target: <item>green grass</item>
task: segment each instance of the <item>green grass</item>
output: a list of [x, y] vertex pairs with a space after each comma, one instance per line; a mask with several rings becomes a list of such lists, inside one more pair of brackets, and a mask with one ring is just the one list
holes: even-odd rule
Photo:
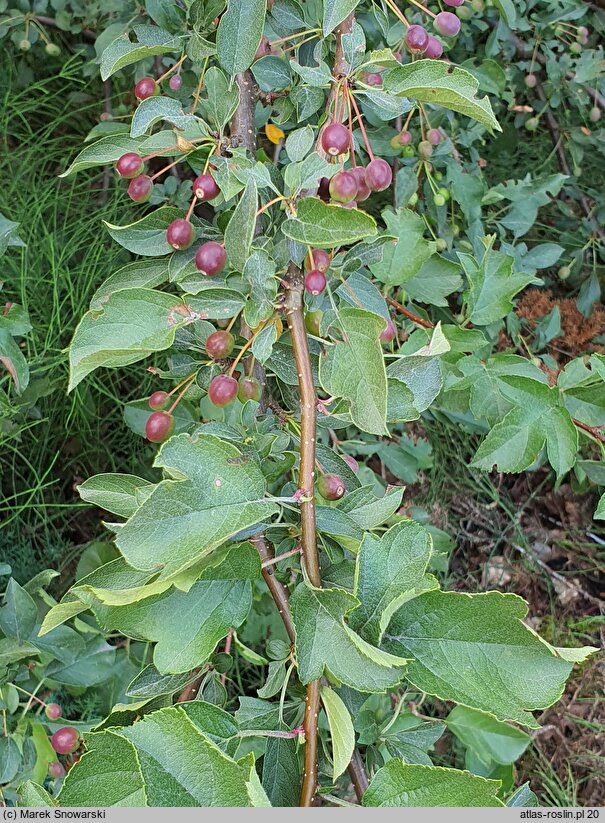
[[[82, 80], [80, 61], [75, 58], [63, 65], [58, 74], [40, 79], [21, 89], [11, 56], [4, 51], [0, 63], [4, 83], [0, 99], [0, 212], [21, 224], [20, 234], [27, 247], [9, 250], [2, 260], [2, 300], [19, 302], [28, 310], [34, 330], [27, 336], [25, 352], [33, 375], [24, 400], [35, 400], [0, 421], [1, 468], [0, 557], [13, 565], [17, 578], [25, 578], [46, 565], [60, 566], [72, 546], [90, 539], [99, 519], [79, 507], [75, 484], [98, 471], [137, 471], [144, 443], [127, 429], [122, 420], [122, 403], [145, 394], [147, 380], [144, 366], [136, 373], [100, 371], [67, 397], [67, 345], [97, 286], [130, 258], [106, 234], [101, 221], [127, 222], [131, 213], [129, 202], [112, 178], [107, 193], [103, 193], [103, 171], [93, 170], [62, 181], [57, 176], [80, 148], [89, 129], [97, 120], [103, 93], [99, 83]], [[2, 371], [0, 385], [6, 389], [8, 381]]]

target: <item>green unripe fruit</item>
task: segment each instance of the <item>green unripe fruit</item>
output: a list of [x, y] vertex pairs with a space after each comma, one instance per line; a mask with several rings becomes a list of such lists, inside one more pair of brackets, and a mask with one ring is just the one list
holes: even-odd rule
[[446, 202], [450, 200], [450, 194], [448, 189], [444, 187], [442, 187], [438, 189], [438, 193], [443, 197]]
[[531, 73], [527, 75], [526, 76], [524, 81], [527, 88], [535, 88], [537, 84], [537, 78], [535, 74]]
[[398, 150], [402, 147], [400, 142], [399, 139], [399, 135], [395, 135], [390, 141], [390, 145], [394, 150]]
[[61, 54], [61, 50], [59, 46], [53, 43], [46, 43], [45, 50], [46, 54], [53, 57], [57, 57]]
[[430, 142], [426, 141], [420, 141], [418, 148], [419, 155], [424, 159], [428, 159], [432, 156], [433, 152], [433, 147]]
[[453, 224], [452, 227], [452, 233], [454, 237], [458, 237], [460, 233], [460, 226], [457, 224]]
[[533, 132], [538, 128], [539, 124], [539, 117], [530, 117], [525, 123], [525, 127], [527, 131]]
[[472, 15], [472, 9], [468, 6], [462, 6], [456, 9], [456, 13], [460, 20], [466, 21], [470, 19]]
[[409, 206], [413, 207], [417, 204], [418, 200], [418, 195], [415, 191], [410, 198], [408, 202]]
[[570, 50], [573, 54], [577, 54], [577, 55], [581, 54], [582, 50], [583, 50], [582, 45], [582, 44], [578, 42], [575, 42], [570, 44]]
[[250, 377], [243, 377], [239, 380], [237, 396], [239, 400], [243, 403], [249, 400], [260, 401], [262, 393], [262, 388], [260, 383], [256, 378]]
[[439, 238], [435, 241], [436, 245], [437, 252], [441, 252], [447, 249], [447, 242], [444, 238]]
[[402, 147], [401, 153], [403, 157], [414, 157], [415, 155], [415, 150], [413, 146], [409, 145]]
[[320, 336], [320, 326], [323, 315], [323, 311], [319, 310], [305, 313], [305, 329], [311, 334], [315, 336]]
[[558, 275], [559, 279], [564, 280], [568, 279], [571, 274], [571, 267], [567, 266], [562, 266], [558, 271]]
[[22, 39], [19, 43], [19, 47], [21, 51], [29, 51], [31, 48], [31, 44], [28, 39]]
[[601, 119], [601, 112], [600, 108], [595, 106], [591, 110], [589, 116], [591, 122], [596, 123]]
[[434, 202], [435, 206], [440, 207], [445, 205], [445, 198], [440, 194], [436, 194], [434, 197]]
[[440, 181], [443, 179], [443, 175], [442, 172], [438, 171], [437, 170], [434, 174], [434, 179], [439, 182]]
[[479, 13], [484, 11], [485, 7], [485, 5], [484, 0], [471, 0], [471, 6], [474, 11]]
[[339, 500], [345, 494], [345, 488], [343, 480], [340, 476], [333, 474], [321, 475], [318, 481], [317, 486], [319, 492], [324, 499], [331, 501]]

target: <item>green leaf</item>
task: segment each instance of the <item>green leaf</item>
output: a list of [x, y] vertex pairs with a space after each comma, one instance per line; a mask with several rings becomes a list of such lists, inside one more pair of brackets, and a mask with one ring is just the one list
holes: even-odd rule
[[488, 471], [495, 465], [503, 472], [520, 472], [530, 467], [538, 458], [544, 446], [550, 463], [560, 477], [572, 468], [576, 458], [578, 447], [578, 432], [567, 410], [563, 408], [560, 390], [527, 377], [503, 376], [501, 380], [501, 392], [516, 405], [491, 429], [474, 456], [472, 465]]
[[285, 148], [291, 163], [299, 162], [304, 159], [313, 147], [315, 140], [315, 134], [313, 128], [308, 125], [304, 127], [291, 132], [286, 136]]
[[148, 715], [132, 726], [121, 730], [119, 734], [134, 744], [145, 783], [149, 805], [174, 807], [195, 806], [209, 807], [218, 806], [245, 806], [250, 805], [246, 784], [250, 770], [230, 759], [196, 727], [183, 710], [176, 708], [166, 708]]
[[253, 179], [249, 179], [242, 195], [233, 213], [225, 231], [224, 240], [230, 267], [242, 273], [250, 254], [250, 248], [254, 235], [256, 223], [256, 213], [258, 202], [257, 185]]
[[262, 784], [273, 807], [298, 807], [300, 795], [301, 780], [297, 752], [298, 744], [295, 739], [289, 739], [269, 737], [266, 744], [265, 753], [263, 759]]
[[340, 326], [344, 340], [328, 347], [328, 351], [320, 359], [319, 375], [321, 385], [329, 395], [345, 399], [350, 405], [351, 417], [357, 426], [367, 432], [381, 435], [386, 433], [387, 385], [383, 354], [379, 336], [385, 325], [385, 321], [376, 315], [362, 310], [345, 308], [340, 313]]
[[204, 111], [212, 125], [220, 132], [231, 119], [237, 108], [240, 98], [240, 91], [237, 83], [230, 86], [225, 74], [217, 67], [212, 66], [205, 73], [204, 84], [207, 90], [207, 100], [204, 107]]
[[70, 377], [68, 391], [72, 390], [90, 373], [100, 366], [115, 367], [131, 364], [144, 358], [153, 352], [168, 349], [174, 341], [176, 330], [198, 317], [179, 299], [172, 295], [148, 289], [126, 289], [114, 293], [102, 306], [101, 310], [91, 310], [84, 315], [77, 327], [69, 349]]
[[22, 757], [20, 749], [12, 736], [4, 735], [0, 737], [0, 784], [6, 784], [11, 782], [18, 774], [21, 764]]
[[596, 509], [594, 515], [593, 514], [594, 519], [601, 519], [605, 520], [605, 494], [603, 494], [600, 499]]
[[286, 236], [298, 242], [320, 248], [331, 248], [352, 243], [377, 234], [376, 222], [371, 216], [358, 209], [345, 209], [336, 205], [327, 204], [315, 197], [309, 197], [301, 200], [298, 205], [297, 216], [284, 221], [281, 227]]
[[84, 148], [76, 157], [69, 167], [59, 177], [63, 178], [84, 169], [116, 162], [124, 154], [130, 152], [138, 152], [140, 145], [140, 140], [134, 140], [126, 134], [116, 134], [107, 136]]
[[7, 638], [11, 638], [20, 644], [28, 640], [32, 634], [37, 620], [37, 608], [35, 602], [25, 589], [19, 585], [15, 579], [11, 578], [8, 582], [4, 595], [4, 604], [0, 610], [0, 629]]
[[409, 764], [399, 759], [393, 759], [377, 771], [363, 797], [362, 804], [367, 807], [498, 807], [505, 805], [496, 797], [501, 783], [495, 780], [488, 780], [465, 771], [439, 767]]
[[138, 41], [134, 44], [130, 39], [128, 34], [124, 34], [117, 38], [104, 49], [101, 58], [101, 77], [104, 81], [121, 69], [149, 57], [163, 54], [172, 51], [178, 51], [181, 47], [181, 39], [158, 27], [138, 25], [133, 28]]
[[490, 713], [500, 720], [511, 720], [533, 728], [539, 727], [530, 712], [551, 706], [561, 695], [572, 665], [557, 654], [555, 650], [522, 623], [527, 614], [525, 601], [515, 595], [492, 592], [471, 595], [436, 591], [422, 595], [405, 604], [395, 615], [385, 635], [385, 647], [393, 653], [415, 658], [409, 665], [406, 674], [412, 685], [430, 694]]
[[217, 44], [218, 60], [227, 73], [232, 76], [245, 71], [252, 64], [262, 36], [266, 13], [266, 0], [229, 0], [226, 11], [221, 18], [217, 34]]
[[18, 788], [21, 807], [32, 808], [52, 808], [59, 805], [42, 786], [31, 781], [27, 781]]
[[321, 689], [321, 699], [325, 710], [329, 725], [332, 744], [332, 751], [333, 771], [332, 778], [334, 782], [346, 770], [351, 760], [355, 746], [355, 734], [350, 714], [345, 704], [336, 692], [324, 685]]
[[8, 329], [4, 328], [0, 328], [0, 363], [6, 368], [14, 382], [15, 390], [19, 395], [24, 391], [29, 382], [30, 373], [28, 364], [21, 350]]
[[323, 33], [325, 38], [359, 5], [360, 0], [324, 0]]
[[341, 589], [316, 589], [302, 583], [297, 586], [290, 600], [293, 620], [296, 632], [296, 652], [300, 680], [304, 684], [329, 675], [354, 689], [364, 692], [381, 692], [393, 687], [401, 681], [407, 661], [371, 646], [352, 630], [345, 622], [345, 616], [359, 605], [359, 601], [352, 595]]
[[555, 174], [533, 180], [529, 173], [523, 180], [510, 180], [495, 187], [489, 191], [499, 199], [506, 199], [511, 202], [511, 206], [507, 214], [498, 221], [501, 225], [514, 233], [515, 238], [519, 238], [528, 232], [536, 220], [539, 208], [550, 203], [552, 198], [557, 196], [565, 183], [569, 178], [562, 174]]
[[514, 257], [492, 249], [495, 236], [483, 239], [486, 250], [480, 261], [471, 255], [458, 252], [458, 256], [467, 277], [469, 286], [464, 295], [467, 307], [467, 319], [477, 326], [486, 326], [499, 320], [510, 312], [513, 307], [512, 298], [529, 284], [537, 281], [533, 274], [514, 272]]
[[506, 807], [521, 807], [525, 808], [534, 807], [539, 807], [540, 805], [538, 798], [530, 788], [530, 783], [525, 783], [514, 792], [512, 796], [510, 796], [506, 803]]
[[178, 129], [183, 130], [200, 122], [196, 117], [183, 111], [182, 103], [174, 98], [166, 96], [152, 96], [140, 102], [132, 117], [130, 135], [133, 138], [142, 137], [148, 129], [160, 121], [167, 121]]
[[97, 604], [92, 606], [98, 621], [107, 630], [114, 629], [129, 637], [156, 642], [153, 658], [154, 664], [161, 674], [176, 674], [188, 672], [206, 662], [215, 649], [219, 641], [225, 637], [231, 628], [240, 626], [248, 614], [252, 601], [250, 580], [260, 577], [260, 562], [258, 552], [248, 543], [233, 548], [221, 564], [204, 572], [201, 579], [185, 592], [173, 588], [166, 592], [124, 607], [104, 607]]
[[173, 252], [173, 248], [169, 245], [166, 239], [166, 231], [171, 222], [182, 215], [181, 210], [171, 207], [162, 207], [148, 214], [134, 223], [124, 226], [113, 225], [104, 221], [110, 235], [116, 242], [132, 253], [148, 257], [155, 257], [164, 256]]
[[530, 736], [524, 732], [498, 720], [488, 714], [462, 706], [457, 706], [451, 711], [446, 720], [447, 726], [466, 748], [471, 750], [486, 766], [493, 762], [506, 765], [514, 762], [525, 752], [531, 741]]
[[160, 482], [149, 497], [119, 531], [115, 542], [127, 561], [136, 568], [161, 571], [161, 578], [166, 578], [190, 566], [239, 532], [260, 522], [277, 511], [276, 504], [263, 500], [266, 488], [265, 480], [257, 464], [243, 455], [235, 446], [210, 435], [200, 435], [194, 440], [186, 434], [173, 437], [163, 445], [156, 458], [154, 465], [165, 469], [171, 478]]
[[150, 482], [134, 475], [105, 473], [93, 476], [76, 488], [82, 499], [121, 517], [129, 518], [136, 511], [143, 499], [147, 497], [154, 485]]
[[369, 642], [378, 645], [394, 613], [406, 602], [424, 592], [438, 587], [437, 580], [426, 572], [432, 551], [432, 541], [430, 535], [424, 527], [414, 521], [408, 520], [395, 525], [380, 537], [366, 532], [357, 558], [355, 594], [361, 605], [350, 614], [349, 625]]
[[384, 77], [383, 87], [385, 91], [399, 94], [416, 101], [438, 105], [470, 117], [481, 123], [489, 129], [501, 130], [492, 110], [491, 104], [486, 97], [479, 99], [475, 96], [480, 83], [467, 71], [444, 61], [423, 59], [388, 71]]
[[432, 337], [427, 344], [411, 354], [400, 354], [397, 359], [390, 363], [387, 369], [387, 376], [389, 380], [389, 401], [393, 380], [402, 383], [409, 393], [406, 404], [407, 419], [417, 419], [431, 404], [440, 392], [443, 381], [439, 360], [440, 356], [450, 351], [450, 345], [443, 332], [439, 322], [432, 333]]
[[106, 807], [140, 807], [148, 805], [143, 776], [134, 745], [111, 730], [86, 735], [87, 751], [74, 767], [69, 770], [58, 798], [59, 802], [62, 806], [91, 807], [102, 805]]
[[424, 239], [425, 224], [421, 216], [406, 208], [401, 208], [396, 211], [389, 208], [382, 211], [382, 217], [386, 225], [386, 232], [397, 239], [384, 245], [382, 260], [370, 263], [369, 268], [373, 275], [380, 281], [388, 285], [402, 285], [419, 272], [423, 266], [435, 252], [436, 248], [435, 243]]
[[103, 303], [115, 292], [123, 289], [140, 288], [154, 289], [168, 280], [168, 260], [151, 260], [147, 259], [133, 262], [121, 268], [107, 279], [96, 291], [90, 301], [90, 308], [98, 310], [102, 308]]
[[251, 329], [255, 329], [260, 323], [268, 319], [273, 313], [274, 309], [273, 304], [276, 298], [278, 283], [275, 273], [275, 263], [265, 251], [255, 251], [245, 262], [243, 273], [244, 279], [250, 284], [251, 292], [244, 311], [244, 318]]

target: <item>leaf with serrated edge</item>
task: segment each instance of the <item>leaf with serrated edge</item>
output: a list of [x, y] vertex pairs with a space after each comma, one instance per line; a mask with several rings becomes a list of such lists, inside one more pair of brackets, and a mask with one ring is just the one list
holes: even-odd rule
[[319, 248], [331, 248], [359, 241], [377, 234], [376, 222], [371, 216], [358, 209], [345, 209], [340, 206], [324, 203], [319, 198], [307, 197], [299, 202], [296, 216], [284, 221], [281, 226], [283, 234], [296, 241]]
[[363, 797], [362, 804], [368, 807], [500, 807], [504, 805], [496, 796], [500, 788], [500, 781], [482, 778], [469, 772], [446, 768], [405, 763], [402, 759], [394, 758], [377, 771]]
[[96, 732], [86, 736], [87, 750], [80, 759], [68, 772], [58, 798], [61, 806], [92, 807], [104, 806], [139, 807], [148, 806], [143, 777], [134, 746], [126, 740], [111, 731]]
[[414, 686], [429, 694], [488, 712], [500, 720], [511, 720], [533, 728], [540, 726], [530, 712], [548, 707], [560, 698], [572, 664], [562, 659], [553, 648], [522, 623], [528, 612], [526, 602], [516, 595], [493, 592], [470, 595], [452, 592], [435, 591], [423, 595], [405, 604], [394, 616], [384, 636], [384, 645], [390, 652], [415, 658], [408, 666], [406, 676]]
[[329, 395], [342, 398], [349, 402], [352, 419], [357, 426], [366, 432], [379, 435], [386, 434], [387, 385], [383, 354], [379, 337], [385, 326], [385, 321], [376, 315], [362, 310], [346, 308], [340, 312], [341, 330], [346, 339], [329, 347], [327, 353], [320, 358], [319, 376], [321, 385]]
[[275, 504], [264, 500], [266, 485], [262, 472], [255, 462], [247, 458], [233, 445], [210, 435], [199, 435], [195, 440], [185, 434], [173, 437], [162, 446], [154, 465], [165, 469], [172, 479], [161, 480], [150, 496], [120, 530], [116, 538], [116, 544], [128, 562], [136, 568], [161, 571], [160, 578], [167, 578], [191, 566], [235, 534], [260, 522], [278, 511]]
[[132, 743], [136, 750], [145, 784], [149, 806], [186, 807], [190, 806], [213, 807], [239, 807], [251, 805], [246, 785], [250, 778], [250, 769], [232, 760], [195, 726], [183, 710], [175, 707], [160, 710], [146, 716], [132, 726], [120, 729], [118, 733]]
[[145, 493], [153, 484], [142, 478], [133, 475], [113, 473], [96, 474], [76, 487], [82, 499], [119, 516], [130, 517], [136, 510], [142, 501], [141, 492]]
[[194, 319], [182, 300], [172, 295], [149, 289], [126, 289], [115, 293], [105, 302], [100, 310], [91, 310], [84, 315], [77, 327], [69, 349], [70, 377], [68, 391], [73, 390], [83, 378], [99, 367], [115, 367], [132, 364], [148, 356], [153, 352], [168, 349], [174, 341], [176, 330]]
[[91, 606], [99, 623], [107, 630], [113, 629], [129, 637], [155, 642], [153, 661], [160, 674], [177, 674], [190, 671], [204, 663], [232, 627], [236, 628], [245, 620], [252, 603], [250, 580], [260, 577], [260, 563], [258, 553], [249, 543], [234, 547], [221, 565], [206, 572], [186, 593], [173, 588], [164, 593], [128, 606], [109, 608], [100, 604]]
[[395, 68], [387, 72], [384, 77], [383, 87], [385, 91], [395, 93], [420, 102], [436, 104], [471, 117], [490, 129], [501, 130], [487, 97], [479, 99], [475, 96], [480, 85], [475, 77], [467, 71], [444, 61], [423, 59]]
[[232, 76], [244, 71], [249, 68], [252, 63], [261, 40], [266, 13], [267, 0], [229, 0], [227, 9], [221, 18], [217, 34], [217, 48], [218, 60], [227, 73]]
[[290, 601], [296, 634], [296, 651], [300, 680], [305, 684], [317, 679], [328, 672], [339, 681], [361, 692], [383, 692], [399, 683], [404, 675], [407, 660], [387, 653], [370, 645], [352, 630], [344, 621], [345, 616], [360, 603], [357, 598], [341, 589], [317, 589], [301, 582], [295, 590]]
[[350, 714], [343, 701], [335, 691], [328, 687], [321, 687], [321, 698], [328, 721], [332, 743], [333, 774], [331, 778], [335, 781], [345, 771], [351, 760], [355, 746], [355, 734]]
[[380, 537], [366, 532], [357, 558], [355, 592], [361, 605], [350, 614], [349, 625], [370, 643], [379, 644], [392, 616], [403, 604], [424, 592], [438, 587], [437, 580], [426, 571], [432, 552], [432, 539], [426, 529], [414, 521], [404, 521], [395, 525]]

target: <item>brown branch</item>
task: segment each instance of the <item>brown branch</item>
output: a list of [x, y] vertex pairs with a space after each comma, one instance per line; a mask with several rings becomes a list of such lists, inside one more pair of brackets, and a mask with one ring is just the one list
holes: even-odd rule
[[358, 750], [355, 749], [350, 763], [348, 767], [348, 772], [352, 782], [358, 801], [361, 802], [363, 795], [368, 787], [369, 781], [364, 768], [363, 760]]
[[250, 70], [235, 76], [240, 93], [240, 101], [231, 121], [231, 138], [238, 138], [241, 144], [255, 156], [256, 150], [255, 109], [256, 97], [254, 80]]
[[[288, 602], [288, 593], [286, 587], [275, 577], [274, 570], [269, 566], [263, 566], [262, 573], [263, 578], [276, 605], [291, 643], [295, 642], [295, 635], [294, 628]], [[273, 559], [273, 549], [263, 534], [250, 539], [258, 551], [263, 565], [269, 562]]]
[[599, 427], [594, 427], [584, 423], [574, 418], [572, 418], [574, 425], [578, 428], [586, 432], [595, 438], [601, 443], [605, 443], [605, 435], [600, 431]]
[[399, 303], [391, 297], [385, 296], [386, 302], [393, 307], [400, 313], [417, 324], [425, 328], [430, 329], [434, 328], [434, 324], [431, 322], [413, 313], [406, 309]]
[[[301, 269], [290, 263], [287, 276], [286, 314], [291, 336], [298, 377], [301, 408], [300, 463], [298, 488], [305, 494], [300, 503], [302, 558], [308, 581], [315, 587], [321, 587], [321, 577], [316, 538], [316, 525], [313, 493], [315, 472], [316, 405], [317, 401], [303, 316], [303, 278]], [[318, 719], [320, 695], [320, 681], [313, 681], [307, 685], [304, 724], [305, 735], [304, 772], [300, 806], [309, 807], [313, 805], [317, 786], [317, 773]]]

